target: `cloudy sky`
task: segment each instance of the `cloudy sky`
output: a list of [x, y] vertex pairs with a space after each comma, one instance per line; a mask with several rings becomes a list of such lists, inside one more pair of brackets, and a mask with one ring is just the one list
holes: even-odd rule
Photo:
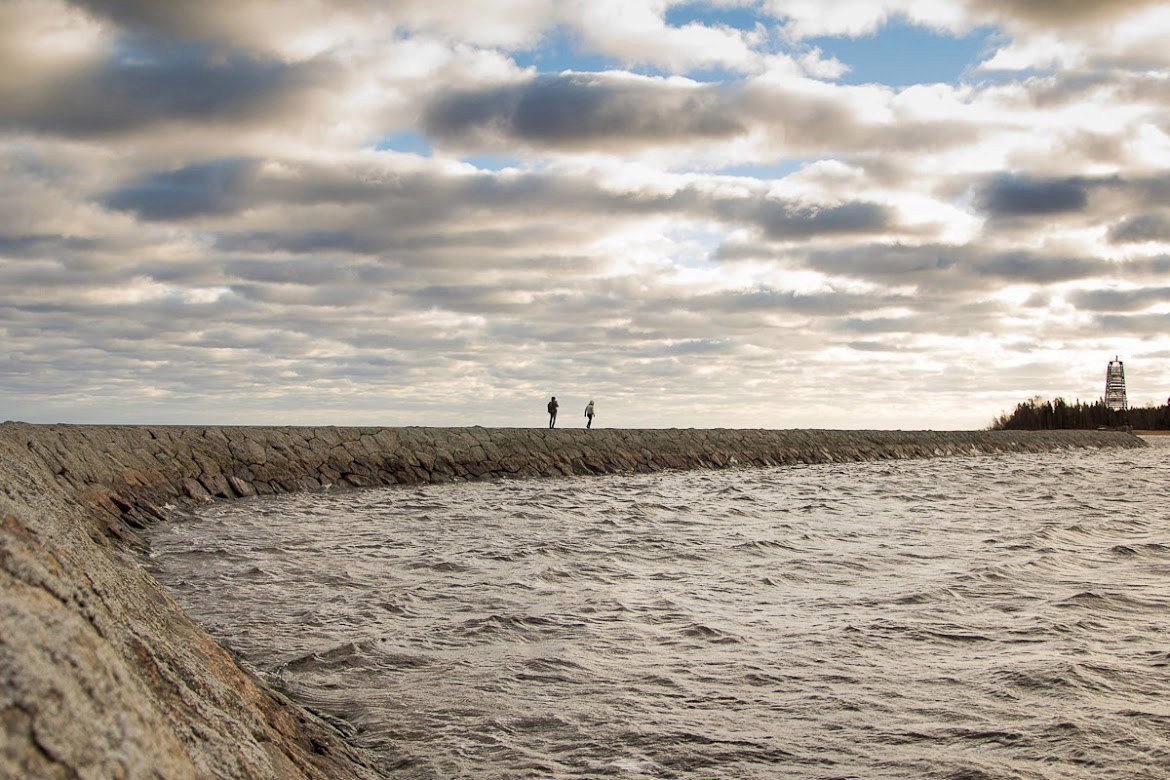
[[1098, 399], [1113, 355], [1126, 361], [1131, 403], [1165, 402], [1170, 382], [1170, 3], [1135, 0], [498, 0], [487, 4], [438, 0], [0, 0], [0, 419], [88, 422], [542, 426], [550, 394], [562, 400], [562, 425], [577, 425], [590, 397], [603, 427], [977, 428], [1029, 396]]

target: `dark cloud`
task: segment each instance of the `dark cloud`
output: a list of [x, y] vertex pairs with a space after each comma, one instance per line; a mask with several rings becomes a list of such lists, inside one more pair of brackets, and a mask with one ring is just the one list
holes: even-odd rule
[[377, 301], [383, 296], [379, 289], [351, 284], [333, 284], [311, 285], [302, 284], [286, 285], [270, 284], [233, 284], [230, 288], [234, 294], [245, 300], [263, 304], [274, 304], [316, 307], [342, 307], [359, 306]]
[[192, 165], [176, 170], [157, 173], [131, 185], [114, 190], [104, 197], [103, 204], [109, 208], [134, 212], [144, 220], [174, 220], [214, 214], [231, 214], [246, 207], [245, 191], [255, 178], [257, 163], [250, 159], [229, 158]]
[[658, 309], [681, 310], [709, 315], [730, 316], [749, 314], [753, 323], [758, 324], [758, 315], [762, 313], [792, 313], [822, 317], [834, 317], [892, 306], [910, 305], [911, 301], [907, 296], [891, 295], [863, 295], [836, 291], [800, 294], [794, 292], [764, 288], [750, 291], [731, 291], [658, 302], [652, 305]]
[[846, 345], [851, 349], [861, 352], [898, 352], [903, 350], [900, 346], [892, 343], [876, 341], [851, 341]]
[[826, 207], [814, 206], [799, 206], [791, 204], [765, 202], [756, 207], [753, 222], [760, 226], [767, 237], [775, 239], [803, 239], [818, 235], [876, 233], [891, 229], [894, 224], [893, 213], [885, 207], [874, 203], [858, 202]]
[[69, 0], [72, 4], [100, 17], [104, 17], [124, 28], [146, 35], [157, 35], [178, 40], [206, 40], [216, 37], [222, 31], [230, 5], [222, 0], [202, 0], [198, 3], [176, 2], [153, 2], [149, 0]]
[[573, 148], [610, 142], [668, 144], [675, 141], [728, 138], [744, 134], [747, 129], [735, 111], [736, 93], [720, 86], [690, 87], [640, 79], [610, 77], [598, 74], [567, 74], [538, 77], [524, 83], [478, 90], [455, 90], [439, 94], [424, 110], [423, 125], [429, 135], [444, 141], [473, 142], [502, 138], [540, 146]]
[[422, 125], [430, 139], [472, 149], [552, 149], [562, 151], [603, 148], [612, 151], [729, 140], [763, 132], [778, 147], [789, 153], [829, 153], [837, 149], [850, 152], [882, 150], [920, 151], [945, 149], [974, 141], [980, 131], [971, 123], [958, 119], [939, 120], [905, 119], [873, 121], [862, 118], [846, 94], [812, 93], [759, 81], [696, 84], [610, 74], [567, 74], [538, 76], [516, 84], [440, 91], [424, 107]]
[[866, 279], [886, 284], [918, 284], [927, 285], [943, 283], [959, 274], [959, 269], [969, 261], [969, 248], [940, 245], [890, 245], [814, 251], [806, 253], [807, 264], [814, 269], [828, 274]]
[[1157, 5], [1162, 0], [1030, 0], [1023, 2], [1012, 0], [966, 0], [971, 8], [992, 12], [999, 17], [1019, 20], [1031, 25], [1047, 27], [1064, 27], [1092, 22], [1115, 19], [1130, 12]]
[[1036, 218], [1059, 218], [1083, 225], [1111, 225], [1109, 236], [1114, 243], [1161, 240], [1167, 233], [1166, 216], [1161, 212], [1150, 211], [1150, 205], [1170, 202], [1170, 177], [1162, 175], [1114, 175], [1098, 177], [1085, 176], [1052, 178], [1004, 173], [981, 181], [975, 186], [974, 206], [995, 221], [994, 228], [1010, 227], [1014, 221], [1026, 229], [1028, 220]]
[[[328, 258], [315, 257], [286, 260], [256, 259], [238, 259], [225, 261], [223, 269], [228, 278], [255, 283], [318, 285], [333, 284], [347, 280], [369, 282], [376, 281], [366, 272], [370, 267], [364, 264], [344, 263]], [[385, 273], [378, 281], [383, 283], [392, 281], [385, 266], [378, 266]]]
[[[1133, 183], [1136, 196], [1141, 199], [1143, 206], [1150, 203], [1165, 204], [1170, 204], [1170, 174], [1165, 173], [1158, 175], [1135, 178]], [[1170, 117], [1167, 117], [1167, 124], [1164, 129], [1170, 136]]]
[[1170, 255], [1165, 255], [1135, 259], [1118, 264], [1123, 276], [1151, 277], [1156, 279], [1170, 274]]
[[442, 285], [429, 285], [410, 291], [411, 298], [424, 307], [436, 307], [444, 310], [487, 315], [498, 314], [519, 314], [531, 305], [526, 298], [518, 299], [513, 290], [505, 286], [486, 284], [446, 284]]
[[49, 234], [8, 234], [0, 233], [0, 256], [19, 257], [58, 257], [64, 254], [83, 253], [97, 251], [109, 243], [101, 239]]
[[136, 39], [159, 45], [178, 45], [189, 43], [219, 47], [228, 46], [260, 50], [268, 49], [281, 40], [281, 33], [314, 29], [343, 14], [360, 13], [378, 12], [377, 4], [364, 0], [331, 0], [327, 2], [287, 0], [212, 0], [161, 2], [153, 0], [66, 0], [94, 16], [113, 23]]
[[1123, 315], [1103, 315], [1094, 319], [1094, 327], [1101, 335], [1113, 335], [1125, 337], [1147, 338], [1162, 338], [1170, 329], [1170, 314], [1162, 313], [1150, 313], [1146, 314]]
[[728, 352], [729, 344], [729, 339], [687, 339], [667, 346], [663, 351], [666, 355], [689, 357], [693, 356], [720, 355]]
[[1044, 284], [1090, 278], [1101, 275], [1109, 275], [1116, 269], [1108, 261], [1089, 257], [1051, 256], [1035, 252], [991, 250], [969, 245], [898, 245], [878, 246], [867, 244], [844, 249], [811, 251], [804, 255], [810, 267], [828, 274], [860, 278], [887, 285], [914, 284], [926, 290], [950, 290], [958, 293], [993, 288], [1005, 282], [1015, 284]]
[[324, 83], [329, 67], [321, 64], [292, 64], [239, 54], [225, 55], [198, 47], [122, 52], [117, 59], [92, 67], [41, 78], [35, 72], [18, 85], [12, 82], [0, 92], [0, 129], [41, 131], [65, 135], [90, 136], [123, 132], [174, 119], [203, 125], [252, 119], [267, 119], [295, 108], [295, 98]]
[[285, 252], [297, 254], [319, 254], [323, 252], [341, 252], [357, 254], [376, 254], [396, 247], [393, 237], [383, 235], [379, 232], [369, 233], [355, 225], [344, 229], [318, 229], [271, 231], [237, 231], [216, 233], [213, 240], [215, 247], [221, 251], [260, 253]]
[[1109, 238], [1112, 243], [1170, 242], [1170, 218], [1164, 212], [1154, 212], [1134, 215], [1126, 218], [1109, 230]]
[[[687, 183], [672, 191], [613, 191], [587, 176], [538, 171], [521, 174], [450, 175], [444, 174], [378, 175], [367, 167], [340, 168], [278, 160], [281, 176], [265, 177], [263, 160], [232, 158], [196, 163], [180, 169], [157, 172], [103, 194], [101, 201], [106, 207], [131, 212], [146, 220], [178, 220], [211, 215], [238, 215], [250, 209], [267, 207], [304, 208], [305, 219], [279, 230], [223, 230], [213, 237], [216, 248], [227, 252], [258, 253], [281, 251], [302, 254], [336, 251], [363, 254], [476, 247], [479, 251], [533, 245], [574, 235], [587, 240], [590, 220], [637, 219], [654, 215], [682, 215], [755, 227], [772, 241], [882, 233], [898, 229], [894, 211], [883, 205], [865, 201], [820, 204], [772, 197], [765, 193], [729, 194]], [[343, 206], [344, 210], [329, 212], [334, 225], [322, 224], [314, 209], [331, 205]], [[498, 226], [516, 219], [523, 214], [524, 226]]]
[[[1015, 307], [1001, 302], [972, 299], [967, 290], [946, 291], [927, 290], [908, 298], [899, 308], [904, 312], [895, 316], [876, 312], [870, 316], [861, 311], [855, 316], [842, 317], [824, 321], [824, 328], [828, 333], [844, 335], [854, 343], [858, 334], [868, 337], [861, 340], [895, 345], [900, 350], [909, 343], [903, 339], [888, 339], [882, 337], [892, 334], [970, 337], [988, 335], [999, 338], [1005, 318], [1016, 315]], [[951, 355], [948, 359], [957, 361], [960, 356]]]
[[905, 317], [849, 317], [841, 320], [834, 324], [834, 329], [841, 332], [880, 335], [890, 334], [911, 333], [918, 331], [921, 325], [920, 321], [915, 318]]
[[1094, 258], [1072, 257], [1052, 257], [1026, 251], [1000, 252], [988, 257], [975, 260], [970, 266], [975, 274], [1015, 284], [1023, 283], [1040, 285], [1089, 278], [1108, 270], [1108, 262]]
[[1170, 287], [1158, 287], [1123, 290], [1111, 289], [1074, 291], [1067, 296], [1069, 302], [1079, 309], [1100, 312], [1138, 312], [1158, 304], [1170, 303]]
[[1076, 178], [1056, 179], [1038, 179], [1020, 175], [1005, 174], [996, 177], [986, 184], [977, 195], [976, 202], [981, 210], [994, 217], [1019, 217], [1042, 216], [1083, 211], [1088, 203], [1088, 194], [1085, 181]]

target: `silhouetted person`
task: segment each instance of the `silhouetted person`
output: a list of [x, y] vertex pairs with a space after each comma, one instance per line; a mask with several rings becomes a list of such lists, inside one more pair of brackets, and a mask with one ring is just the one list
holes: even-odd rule
[[555, 396], [553, 396], [547, 406], [550, 417], [549, 422], [549, 429], [555, 428], [556, 417], [559, 406]]
[[587, 419], [587, 423], [586, 427], [587, 429], [591, 428], [592, 421], [595, 413], [594, 410], [594, 401], [590, 400], [585, 408], [584, 414]]

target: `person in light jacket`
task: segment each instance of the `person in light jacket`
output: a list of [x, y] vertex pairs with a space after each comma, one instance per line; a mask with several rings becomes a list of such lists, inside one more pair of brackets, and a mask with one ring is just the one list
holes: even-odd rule
[[587, 423], [586, 427], [587, 429], [591, 428], [592, 421], [595, 413], [594, 410], [594, 401], [590, 400], [585, 408], [584, 414], [587, 419]]

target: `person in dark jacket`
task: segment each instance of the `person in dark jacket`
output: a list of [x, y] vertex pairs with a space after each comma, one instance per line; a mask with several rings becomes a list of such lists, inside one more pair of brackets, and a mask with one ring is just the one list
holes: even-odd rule
[[553, 396], [547, 406], [549, 414], [549, 429], [555, 428], [557, 412], [559, 405], [555, 396]]

